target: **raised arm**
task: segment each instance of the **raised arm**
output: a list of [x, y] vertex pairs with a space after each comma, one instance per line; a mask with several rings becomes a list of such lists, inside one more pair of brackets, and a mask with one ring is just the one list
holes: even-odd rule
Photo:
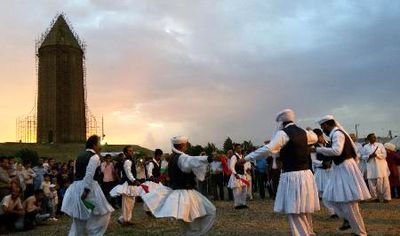
[[208, 157], [206, 156], [191, 156], [184, 154], [183, 154], [179, 157], [178, 166], [183, 172], [188, 173], [189, 173], [195, 169], [198, 168], [209, 165], [208, 164]]
[[279, 152], [284, 145], [289, 141], [289, 137], [288, 136], [284, 131], [281, 130], [276, 133], [271, 141], [266, 145], [247, 155], [245, 158], [246, 161], [251, 161], [266, 158], [272, 154], [275, 154]]
[[339, 131], [336, 131], [332, 136], [332, 146], [330, 147], [318, 147], [316, 148], [316, 152], [326, 156], [338, 156], [342, 153], [344, 146], [345, 141], [345, 137], [343, 133]]

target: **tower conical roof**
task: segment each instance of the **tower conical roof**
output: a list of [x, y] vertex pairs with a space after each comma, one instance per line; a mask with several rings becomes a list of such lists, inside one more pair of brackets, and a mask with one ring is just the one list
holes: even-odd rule
[[62, 45], [75, 47], [81, 49], [83, 49], [82, 48], [74, 34], [71, 30], [68, 24], [62, 14], [57, 17], [57, 19], [50, 30], [45, 37], [40, 46], [41, 47], [43, 47], [53, 45]]

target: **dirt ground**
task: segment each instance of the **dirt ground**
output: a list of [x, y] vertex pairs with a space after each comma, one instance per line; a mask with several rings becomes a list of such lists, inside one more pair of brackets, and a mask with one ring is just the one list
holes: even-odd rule
[[[209, 235], [289, 235], [289, 231], [286, 216], [282, 214], [277, 214], [273, 213], [273, 201], [269, 200], [255, 200], [249, 202], [250, 209], [242, 210], [234, 210], [232, 206], [232, 202], [220, 201], [215, 202], [217, 209], [217, 219]], [[171, 219], [155, 219], [144, 214], [142, 206], [142, 203], [137, 203], [135, 209], [134, 222], [134, 226], [122, 227], [116, 222], [120, 211], [114, 212], [110, 224], [108, 228], [107, 235], [180, 235], [179, 222]], [[362, 214], [366, 224], [369, 235], [400, 235], [400, 200], [397, 199], [388, 204], [380, 203], [365, 203], [361, 204]], [[341, 225], [342, 221], [329, 219], [327, 211], [324, 208], [313, 215], [314, 225], [314, 229], [317, 235], [350, 235], [351, 231], [340, 232], [336, 229]], [[67, 217], [63, 215], [57, 223], [47, 223], [31, 231], [8, 234], [9, 235], [30, 235], [40, 235], [46, 236], [67, 235], [71, 220]]]

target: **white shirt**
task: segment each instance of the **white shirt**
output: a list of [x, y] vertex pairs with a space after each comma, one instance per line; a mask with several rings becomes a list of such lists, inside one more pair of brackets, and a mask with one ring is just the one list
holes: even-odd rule
[[387, 163], [386, 158], [387, 155], [386, 150], [382, 144], [380, 143], [375, 143], [373, 144], [367, 144], [363, 147], [362, 152], [362, 158], [364, 161], [368, 161], [369, 156], [376, 150], [375, 155], [376, 153], [376, 157], [371, 159], [370, 160], [367, 164], [367, 178], [369, 179], [373, 179], [385, 177], [389, 176], [389, 172]]
[[357, 142], [353, 143], [355, 144], [356, 153], [357, 157], [357, 162], [359, 163], [361, 160], [363, 146], [359, 143]]
[[101, 165], [100, 157], [97, 155], [94, 150], [90, 149], [86, 149], [86, 151], [89, 151], [95, 154], [91, 157], [87, 166], [85, 175], [83, 179], [84, 188], [91, 189], [91, 185], [93, 184], [95, 180], [93, 179], [97, 168]]
[[154, 164], [155, 162], [158, 167], [159, 165], [158, 161], [153, 158], [152, 161], [149, 162], [146, 167], [148, 178], [152, 177], [153, 175], [152, 173], [154, 168]]
[[235, 153], [231, 158], [229, 163], [229, 167], [232, 173], [232, 175], [233, 175], [237, 174], [235, 170], [235, 166], [238, 160], [238, 156], [239, 158], [239, 160], [244, 158], [243, 157], [243, 156], [237, 153]]
[[190, 156], [186, 154], [181, 154], [178, 160], [177, 166], [180, 168], [182, 172], [187, 173], [193, 172], [198, 180], [203, 181], [204, 181], [206, 172], [207, 172], [208, 163], [207, 156]]
[[128, 179], [132, 182], [134, 182], [136, 180], [133, 175], [132, 172], [131, 168], [132, 164], [132, 161], [128, 159], [128, 160], [125, 161], [123, 167], [126, 175]]
[[221, 173], [222, 171], [222, 163], [219, 161], [214, 161], [210, 163], [210, 165], [211, 173], [214, 174], [217, 172]]
[[[289, 142], [289, 136], [282, 130], [280, 130], [276, 132], [276, 133], [270, 142], [270, 143], [267, 144], [246, 156], [245, 159], [246, 161], [262, 159], [262, 158], [266, 158], [271, 155], [276, 154]], [[312, 131], [305, 130], [307, 135], [307, 141], [308, 145], [310, 145], [315, 144], [318, 140], [318, 138], [316, 134]], [[287, 125], [286, 124], [285, 128], [289, 126], [294, 125], [294, 123], [291, 123]]]
[[340, 156], [342, 153], [344, 148], [345, 140], [345, 134], [342, 133], [344, 132], [336, 131], [339, 129], [336, 127], [331, 131], [329, 136], [332, 144], [331, 147], [318, 147], [316, 148], [316, 152], [321, 154], [325, 156]]

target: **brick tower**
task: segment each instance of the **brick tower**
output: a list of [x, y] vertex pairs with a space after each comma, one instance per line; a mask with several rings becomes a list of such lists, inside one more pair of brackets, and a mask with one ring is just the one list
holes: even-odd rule
[[37, 143], [83, 143], [86, 138], [85, 94], [83, 65], [84, 53], [83, 49], [77, 38], [71, 30], [63, 16], [59, 15], [55, 22], [42, 41], [38, 50], [38, 93], [37, 116]]

